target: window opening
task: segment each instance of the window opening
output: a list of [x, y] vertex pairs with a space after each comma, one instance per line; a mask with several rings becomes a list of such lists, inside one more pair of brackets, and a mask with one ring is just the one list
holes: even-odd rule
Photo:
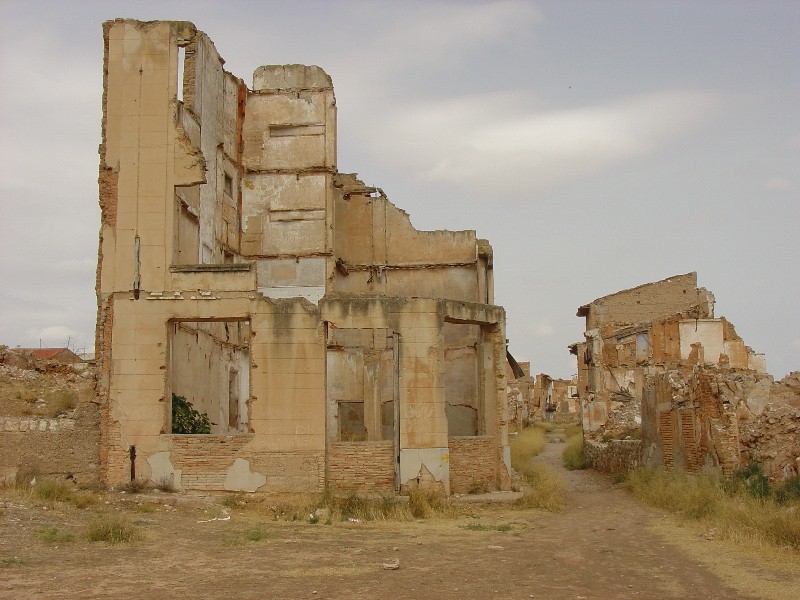
[[183, 82], [184, 78], [185, 56], [185, 47], [178, 46], [177, 82], [177, 86], [176, 95], [178, 101], [183, 101]]
[[172, 400], [169, 431], [173, 433], [196, 433], [229, 434], [241, 433], [247, 430], [248, 413], [251, 330], [249, 320], [214, 320], [210, 321], [173, 321], [170, 325], [170, 348], [169, 387]]

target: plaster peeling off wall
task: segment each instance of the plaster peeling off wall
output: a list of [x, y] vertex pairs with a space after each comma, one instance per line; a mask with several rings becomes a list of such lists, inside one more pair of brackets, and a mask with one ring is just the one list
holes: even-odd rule
[[233, 464], [228, 468], [224, 485], [224, 490], [254, 492], [266, 483], [267, 477], [260, 473], [251, 471], [249, 461], [241, 458], [236, 458]]
[[427, 448], [423, 449], [400, 449], [400, 475], [401, 487], [431, 487], [436, 488], [442, 486], [445, 492], [449, 490], [449, 448]]
[[171, 454], [165, 451], [156, 453], [148, 457], [147, 461], [150, 467], [150, 479], [158, 484], [164, 483], [168, 483], [175, 489], [181, 489], [181, 477], [182, 471], [174, 468], [171, 459]]

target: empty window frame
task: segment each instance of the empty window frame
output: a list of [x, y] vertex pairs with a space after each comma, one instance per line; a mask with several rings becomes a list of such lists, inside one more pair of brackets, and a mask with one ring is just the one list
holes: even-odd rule
[[247, 432], [249, 390], [251, 330], [250, 321], [233, 319], [204, 321], [176, 320], [169, 323], [169, 390], [172, 401], [168, 417], [169, 423], [168, 431], [175, 433], [207, 433], [223, 435]]
[[393, 387], [394, 365], [393, 353], [391, 349], [376, 349], [361, 347], [328, 347], [327, 358], [328, 400], [332, 405], [336, 419], [336, 441], [377, 441], [394, 439], [394, 391]]

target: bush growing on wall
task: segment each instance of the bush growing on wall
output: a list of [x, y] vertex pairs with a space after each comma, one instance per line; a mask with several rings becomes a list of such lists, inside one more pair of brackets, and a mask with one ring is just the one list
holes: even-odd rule
[[211, 431], [211, 424], [208, 415], [200, 412], [193, 408], [193, 404], [189, 402], [184, 398], [173, 393], [172, 396], [172, 433], [177, 434], [209, 434]]

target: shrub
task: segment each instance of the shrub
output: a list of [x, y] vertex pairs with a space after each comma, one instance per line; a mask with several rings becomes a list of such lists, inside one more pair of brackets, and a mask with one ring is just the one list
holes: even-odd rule
[[227, 494], [218, 500], [219, 504], [229, 509], [240, 508], [246, 505], [243, 494], [239, 493], [230, 493], [232, 494]]
[[127, 543], [135, 541], [141, 537], [139, 532], [129, 523], [120, 517], [113, 515], [98, 515], [88, 526], [86, 532], [87, 539], [91, 542], [103, 541], [112, 544]]
[[800, 499], [800, 477], [794, 477], [783, 482], [775, 491], [775, 495], [776, 499], [779, 503], [784, 504], [792, 500]]
[[769, 496], [771, 492], [769, 482], [769, 480], [758, 463], [752, 462], [748, 466], [735, 472], [734, 475], [734, 480], [739, 480], [750, 495], [757, 498], [765, 498]]
[[169, 476], [163, 476], [156, 481], [155, 484], [156, 489], [166, 493], [172, 493], [176, 492], [176, 488], [174, 484], [174, 478]]
[[211, 431], [211, 424], [208, 415], [200, 412], [193, 408], [192, 403], [188, 401], [183, 397], [172, 393], [172, 434], [209, 434]]

